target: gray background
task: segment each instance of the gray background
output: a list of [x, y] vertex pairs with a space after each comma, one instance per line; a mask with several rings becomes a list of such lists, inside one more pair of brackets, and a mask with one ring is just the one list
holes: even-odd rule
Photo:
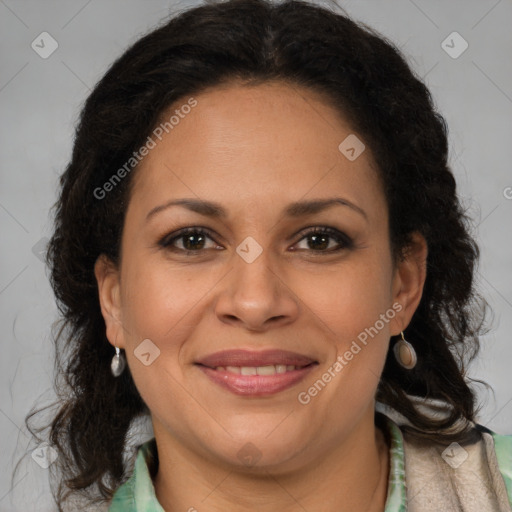
[[[55, 200], [57, 180], [70, 157], [74, 126], [82, 103], [97, 80], [124, 49], [163, 18], [197, 2], [140, 1], [44, 1], [0, 0], [0, 108], [1, 116], [0, 225], [2, 240], [0, 275], [1, 349], [0, 374], [0, 457], [4, 466], [0, 479], [0, 511], [54, 510], [48, 498], [47, 472], [27, 456], [13, 482], [10, 478], [12, 467], [21, 455], [31, 449], [23, 418], [36, 401], [47, 402], [51, 399], [52, 355], [50, 328], [56, 317], [56, 308], [40, 254], [51, 231], [49, 209]], [[470, 376], [485, 380], [495, 390], [495, 397], [479, 387], [482, 406], [479, 422], [500, 433], [512, 434], [511, 342], [512, 316], [511, 228], [512, 212], [512, 49], [512, 2], [508, 0], [436, 0], [339, 1], [348, 13], [386, 35], [400, 47], [417, 73], [425, 79], [450, 128], [450, 161], [458, 183], [460, 195], [474, 221], [474, 232], [482, 251], [477, 284], [495, 312], [490, 331], [482, 340], [481, 358], [471, 367]], [[45, 30], [58, 42], [58, 49], [49, 57], [43, 60], [30, 45]], [[440, 44], [455, 30], [468, 42], [468, 49], [457, 58], [450, 57]], [[460, 51], [461, 40], [445, 43]]]

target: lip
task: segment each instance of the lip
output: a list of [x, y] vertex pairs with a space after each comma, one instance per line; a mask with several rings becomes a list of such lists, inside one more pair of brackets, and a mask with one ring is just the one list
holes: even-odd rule
[[237, 395], [248, 396], [262, 396], [271, 395], [289, 388], [297, 384], [304, 379], [306, 375], [316, 367], [316, 362], [310, 365], [280, 374], [268, 375], [243, 375], [199, 365], [200, 370], [213, 382], [233, 393]]
[[[212, 382], [237, 395], [254, 397], [271, 395], [287, 389], [297, 384], [318, 365], [317, 361], [307, 356], [289, 351], [277, 350], [252, 351], [251, 350], [228, 350], [215, 353], [200, 359], [196, 364], [199, 368]], [[292, 365], [299, 368], [282, 373], [270, 375], [242, 375], [223, 370], [216, 370], [217, 367], [236, 366], [241, 367], [246, 366], [255, 367], [270, 365]]]
[[255, 351], [239, 349], [233, 349], [214, 353], [200, 359], [195, 363], [214, 369], [217, 367], [236, 366], [255, 366], [278, 365], [292, 365], [302, 367], [318, 362], [307, 356], [293, 352], [275, 349], [260, 351]]

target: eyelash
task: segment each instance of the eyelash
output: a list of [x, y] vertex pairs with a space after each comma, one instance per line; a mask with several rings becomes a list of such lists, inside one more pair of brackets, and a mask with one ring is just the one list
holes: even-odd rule
[[[317, 226], [312, 228], [307, 228], [299, 233], [297, 236], [301, 236], [297, 243], [310, 236], [320, 234], [326, 235], [330, 238], [335, 240], [341, 247], [334, 249], [329, 249], [316, 251], [311, 248], [311, 252], [330, 254], [354, 248], [354, 241], [346, 234], [328, 226]], [[168, 235], [164, 236], [159, 242], [160, 246], [174, 252], [179, 252], [188, 255], [198, 255], [206, 249], [199, 249], [193, 250], [181, 249], [171, 246], [176, 241], [185, 238], [187, 235], [194, 234], [207, 237], [214, 241], [212, 234], [208, 229], [197, 227], [184, 228]]]

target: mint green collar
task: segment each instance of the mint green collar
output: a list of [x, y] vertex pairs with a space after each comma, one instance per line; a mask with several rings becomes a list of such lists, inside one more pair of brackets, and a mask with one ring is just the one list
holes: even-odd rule
[[112, 499], [108, 512], [165, 512], [156, 497], [154, 486], [149, 469], [150, 461], [153, 462], [156, 454], [156, 445], [154, 438], [138, 447], [133, 473], [127, 481], [117, 489]]
[[[118, 488], [112, 499], [108, 512], [165, 512], [156, 497], [155, 491], [151, 477], [149, 467], [153, 464], [156, 454], [156, 444], [154, 438], [139, 446], [132, 475], [127, 481]], [[389, 417], [385, 417], [385, 423], [390, 441], [390, 471], [388, 485], [388, 493], [384, 512], [407, 512], [403, 439], [400, 429]]]

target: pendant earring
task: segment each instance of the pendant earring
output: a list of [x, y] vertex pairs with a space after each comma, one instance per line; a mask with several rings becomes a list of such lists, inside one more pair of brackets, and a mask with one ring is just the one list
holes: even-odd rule
[[405, 340], [404, 336], [403, 331], [401, 333], [402, 339], [395, 343], [393, 349], [395, 357], [398, 363], [404, 368], [409, 370], [415, 367], [417, 362], [417, 356], [416, 352], [414, 348], [409, 342]]
[[120, 354], [120, 350], [116, 345], [115, 349], [116, 353], [113, 357], [111, 363], [111, 371], [113, 376], [116, 377], [120, 376], [124, 370], [126, 365], [126, 361], [124, 355]]

